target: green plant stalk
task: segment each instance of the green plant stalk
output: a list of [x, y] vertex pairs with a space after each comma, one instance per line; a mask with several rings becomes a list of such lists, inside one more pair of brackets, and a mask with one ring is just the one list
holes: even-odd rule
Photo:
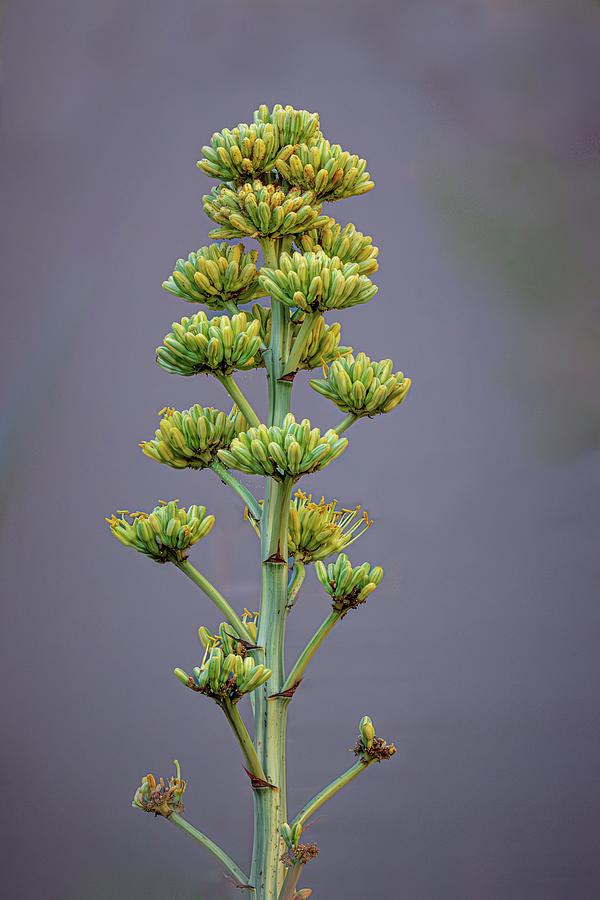
[[298, 560], [295, 560], [292, 577], [288, 586], [288, 601], [287, 605], [288, 611], [293, 607], [304, 581], [306, 573], [305, 564]]
[[297, 371], [307, 343], [308, 343], [313, 326], [319, 314], [317, 313], [307, 313], [303, 321], [299, 331], [294, 341], [293, 347], [289, 355], [281, 377], [294, 376]]
[[238, 636], [251, 643], [252, 639], [241, 619], [229, 603], [212, 584], [208, 579], [206, 579], [187, 559], [182, 562], [174, 564], [181, 571], [208, 596], [221, 612], [236, 631]]
[[362, 757], [350, 768], [317, 794], [312, 800], [308, 802], [295, 818], [291, 826], [292, 827], [298, 823], [304, 825], [320, 807], [356, 778], [371, 765], [374, 760], [366, 760]]
[[358, 417], [351, 413], [339, 422], [337, 426], [333, 427], [333, 431], [340, 435], [344, 432], [350, 427], [357, 421]]
[[282, 691], [288, 690], [292, 688], [300, 682], [306, 669], [314, 656], [324, 641], [335, 625], [341, 619], [341, 613], [333, 611], [327, 618], [326, 618], [308, 643], [288, 675], [283, 686]]
[[249, 513], [255, 521], [259, 522], [262, 514], [262, 509], [258, 501], [249, 489], [244, 485], [219, 461], [215, 460], [210, 467], [218, 476], [223, 483], [231, 487], [237, 493], [248, 508]]
[[265, 781], [267, 780], [259, 758], [253, 743], [238, 710], [236, 706], [227, 699], [220, 705], [240, 745], [246, 764], [247, 770], [255, 777]]
[[232, 375], [216, 375], [218, 379], [224, 387], [242, 414], [243, 414], [250, 426], [257, 427], [260, 425], [260, 420], [253, 408], [235, 381]]
[[[284, 870], [279, 860], [280, 850], [279, 826], [286, 818], [285, 734], [288, 703], [282, 698], [268, 699], [270, 694], [279, 692], [284, 679], [284, 644], [288, 591], [288, 522], [292, 482], [288, 479], [282, 482], [267, 478], [261, 526], [262, 593], [257, 642], [264, 652], [264, 662], [274, 673], [267, 684], [255, 692], [255, 739], [257, 752], [268, 780], [275, 788], [254, 789], [254, 839], [251, 880], [256, 892], [256, 900], [272, 900], [277, 897]], [[290, 408], [292, 382], [280, 382], [287, 358], [289, 343], [289, 312], [283, 304], [273, 299], [270, 347], [265, 355], [269, 390], [269, 425], [282, 423]], [[282, 246], [282, 241], [261, 241], [266, 266], [277, 266]]]
[[297, 883], [303, 867], [303, 863], [297, 863], [288, 869], [282, 887], [281, 892], [279, 896], [279, 900], [295, 900]]
[[241, 884], [248, 884], [248, 878], [245, 874], [229, 856], [215, 843], [207, 836], [194, 827], [189, 823], [180, 815], [174, 812], [166, 820], [170, 822], [199, 843], [215, 856], [228, 870], [233, 877]]

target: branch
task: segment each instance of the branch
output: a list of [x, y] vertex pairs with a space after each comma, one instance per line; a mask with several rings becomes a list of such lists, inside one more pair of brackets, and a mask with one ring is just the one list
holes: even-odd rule
[[223, 483], [231, 487], [240, 497], [248, 508], [250, 514], [256, 522], [260, 522], [262, 512], [262, 508], [252, 492], [244, 485], [219, 461], [214, 461], [210, 467], [218, 476]]
[[307, 344], [308, 344], [313, 326], [319, 314], [317, 313], [307, 313], [303, 321], [290, 352], [283, 372], [281, 377], [293, 376], [297, 371]]
[[218, 608], [237, 633], [239, 637], [251, 643], [254, 643], [248, 631], [238, 615], [228, 602], [212, 584], [212, 583], [193, 567], [191, 563], [187, 559], [182, 562], [174, 564], [179, 569], [205, 593]]
[[334, 610], [330, 614], [322, 623], [308, 643], [292, 669], [288, 675], [282, 688], [281, 693], [294, 687], [301, 680], [307, 667], [321, 645], [334, 626], [341, 617], [341, 613]]
[[287, 605], [288, 609], [292, 608], [295, 603], [305, 578], [306, 570], [304, 563], [298, 560], [294, 562], [293, 572], [288, 587]]
[[195, 828], [177, 813], [173, 812], [167, 820], [179, 828], [185, 833], [203, 846], [217, 858], [228, 870], [239, 883], [244, 884], [248, 884], [248, 878], [232, 859], [220, 847], [204, 834]]
[[268, 780], [265, 774], [250, 736], [236, 706], [226, 699], [221, 705], [222, 709], [240, 745], [247, 767], [249, 773], [256, 778], [267, 783]]
[[352, 781], [375, 761], [361, 758], [354, 765], [332, 782], [307, 803], [289, 826], [292, 828], [299, 823], [303, 825], [319, 808]]
[[279, 900], [293, 900], [296, 896], [296, 887], [303, 867], [303, 863], [297, 863], [288, 869], [279, 896]]
[[260, 424], [260, 420], [253, 408], [231, 375], [221, 375], [217, 374], [216, 377], [221, 382], [240, 411], [244, 416], [251, 427], [258, 427]]
[[358, 417], [351, 413], [350, 413], [334, 427], [332, 430], [339, 435], [340, 435], [344, 432], [356, 421]]

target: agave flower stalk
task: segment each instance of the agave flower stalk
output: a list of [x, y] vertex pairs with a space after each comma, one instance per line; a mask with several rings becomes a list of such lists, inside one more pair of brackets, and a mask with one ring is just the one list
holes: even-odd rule
[[[234, 491], [259, 539], [260, 605], [256, 612], [237, 609], [189, 558], [190, 550], [210, 535], [216, 520], [203, 506], [161, 501], [151, 512], [119, 510], [106, 521], [118, 541], [157, 563], [174, 565], [209, 599], [224, 619], [214, 631], [202, 624], [198, 631], [202, 648], [190, 670], [174, 668], [175, 678], [193, 694], [217, 703], [237, 740], [252, 797], [254, 821], [251, 859], [245, 868], [183, 816], [186, 786], [176, 762], [176, 776], [166, 781], [147, 774], [134, 795], [133, 806], [168, 820], [221, 862], [235, 886], [256, 900], [305, 900], [313, 891], [298, 887], [306, 865], [319, 853], [316, 844], [300, 842], [303, 827], [322, 806], [376, 762], [391, 758], [397, 748], [378, 737], [368, 715], [360, 719], [354, 763], [289, 818], [287, 804], [286, 737], [288, 711], [312, 660], [333, 628], [370, 597], [384, 578], [381, 566], [352, 563], [346, 551], [373, 523], [361, 506], [345, 508], [333, 500], [315, 499], [296, 484], [339, 460], [349, 441], [343, 434], [358, 420], [390, 412], [404, 401], [411, 382], [387, 360], [377, 361], [341, 343], [341, 324], [324, 319], [332, 312], [343, 316], [354, 306], [372, 301], [378, 289], [370, 277], [378, 270], [377, 247], [353, 225], [341, 226], [322, 210], [321, 204], [361, 195], [374, 187], [363, 159], [328, 141], [321, 132], [318, 114], [289, 107], [261, 105], [251, 121], [214, 134], [203, 148], [199, 168], [218, 183], [203, 199], [204, 210], [217, 226], [210, 235], [219, 241], [181, 257], [162, 286], [176, 299], [206, 307], [175, 321], [156, 352], [157, 363], [166, 372], [186, 377], [204, 374], [217, 379], [236, 404], [229, 413], [197, 403], [185, 411], [165, 406], [155, 436], [139, 443], [145, 457], [171, 468], [210, 471]], [[312, 565], [331, 609], [296, 661], [286, 665], [284, 646], [289, 613], [298, 608], [307, 571]], [[323, 378], [311, 380], [311, 387], [345, 414], [337, 426], [321, 429], [291, 414], [293, 383], [302, 371], [322, 368]], [[250, 404], [239, 383], [240, 371], [266, 375], [267, 387], [264, 417]], [[253, 727], [248, 728], [238, 708], [249, 700]], [[246, 476], [263, 484], [262, 497], [242, 480]], [[251, 239], [259, 246], [248, 249], [242, 242]]]

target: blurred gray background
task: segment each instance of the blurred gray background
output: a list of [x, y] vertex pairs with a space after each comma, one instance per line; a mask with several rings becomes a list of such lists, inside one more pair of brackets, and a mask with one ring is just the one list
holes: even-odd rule
[[[596, 3], [504, 0], [260, 2], [22, 0], [5, 4], [2, 29], [2, 581], [2, 882], [10, 900], [201, 900], [236, 897], [216, 862], [175, 829], [131, 809], [129, 798], [143, 773], [169, 774], [176, 755], [190, 779], [185, 814], [247, 865], [251, 816], [249, 791], [236, 748], [217, 708], [181, 688], [170, 670], [198, 661], [197, 625], [218, 623], [211, 606], [179, 573], [124, 550], [110, 536], [102, 518], [117, 508], [150, 508], [159, 497], [204, 502], [219, 518], [213, 534], [193, 551], [192, 561], [240, 607], [258, 603], [257, 542], [234, 497], [210, 473], [176, 472], [142, 457], [136, 442], [153, 434], [162, 405], [228, 404], [218, 383], [167, 375], [154, 364], [154, 349], [173, 322], [191, 310], [160, 289], [176, 258], [206, 243], [209, 226], [199, 202], [212, 183], [194, 168], [201, 147], [213, 131], [248, 119], [259, 102], [282, 102], [319, 111], [325, 135], [367, 158], [377, 190], [328, 210], [373, 236], [381, 250], [380, 291], [373, 303], [342, 314], [344, 341], [378, 358], [390, 356], [415, 382], [407, 403], [395, 414], [353, 427], [347, 454], [306, 487], [368, 508], [377, 525], [352, 548], [352, 559], [383, 564], [387, 578], [368, 604], [338, 626], [293, 702], [290, 719], [290, 805], [293, 810], [348, 765], [358, 719], [367, 712], [400, 750], [391, 764], [373, 769], [323, 810], [309, 835], [322, 849], [302, 881], [320, 898], [398, 897], [413, 900], [592, 900], [600, 895], [598, 508], [600, 325], [598, 311], [600, 196], [600, 8]], [[328, 609], [312, 575], [290, 622], [289, 659], [293, 659]], [[340, 417], [301, 377], [293, 409], [325, 427]], [[261, 374], [241, 378], [250, 396], [263, 409]]]

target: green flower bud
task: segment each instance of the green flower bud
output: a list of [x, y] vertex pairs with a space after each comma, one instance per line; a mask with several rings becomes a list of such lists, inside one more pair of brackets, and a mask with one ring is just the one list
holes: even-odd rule
[[[297, 491], [290, 504], [290, 512], [288, 530], [288, 548], [290, 555], [304, 563], [316, 562], [344, 549], [364, 533], [373, 523], [366, 511], [361, 511], [360, 505], [352, 509], [338, 508], [337, 501], [326, 501], [323, 497], [318, 503], [313, 501], [312, 495]], [[321, 569], [317, 566], [317, 575], [321, 578]]]
[[171, 408], [160, 410], [164, 414], [153, 440], [140, 442], [140, 446], [144, 454], [160, 463], [176, 468], [189, 468], [200, 469], [208, 467], [217, 459], [218, 449], [228, 448], [233, 438], [248, 427], [248, 423], [235, 406], [228, 415], [212, 407], [203, 408], [198, 403], [189, 409], [180, 412]]
[[327, 312], [334, 309], [347, 308], [368, 302], [377, 292], [377, 287], [365, 276], [360, 274], [358, 263], [344, 263], [337, 257], [330, 257], [322, 252], [301, 254], [296, 252], [291, 255], [285, 252], [280, 255], [279, 268], [273, 269], [262, 267], [259, 276], [259, 283], [264, 292], [290, 307], [297, 307], [306, 312]]
[[178, 507], [177, 500], [156, 507], [150, 514], [143, 512], [129, 514], [126, 510], [119, 511], [120, 516], [114, 515], [106, 519], [112, 533], [121, 543], [138, 551], [161, 563], [172, 562], [176, 563], [184, 561], [187, 557], [187, 551], [211, 531], [215, 521], [214, 515], [206, 515], [206, 507], [194, 505], [187, 509]]
[[172, 324], [172, 331], [163, 339], [163, 345], [156, 350], [156, 358], [159, 365], [168, 372], [188, 376], [201, 373], [211, 373], [218, 376], [229, 375], [234, 371], [252, 369], [261, 365], [259, 323], [242, 312], [231, 317], [224, 315], [209, 319], [203, 311], [189, 317], [184, 317], [181, 322]]
[[375, 737], [375, 730], [372, 721], [368, 716], [364, 716], [359, 723], [359, 732], [362, 743], [367, 751], [372, 746], [373, 740]]
[[348, 442], [346, 438], [339, 438], [335, 431], [329, 430], [322, 436], [318, 428], [311, 429], [309, 420], [305, 419], [298, 424], [291, 413], [285, 417], [282, 427], [261, 425], [257, 428], [250, 428], [233, 439], [228, 450], [219, 450], [219, 458], [226, 466], [249, 474], [266, 475], [281, 481], [288, 477], [296, 481], [300, 476], [326, 467], [344, 451]]
[[366, 161], [342, 149], [339, 145], [323, 139], [311, 147], [302, 144], [290, 156], [278, 158], [274, 165], [286, 181], [304, 190], [312, 190], [317, 200], [335, 201], [366, 193], [374, 187], [366, 168]]
[[167, 783], [162, 777], [157, 781], [153, 775], [149, 774], [143, 778], [133, 797], [132, 805], [144, 811], [169, 818], [173, 812], [182, 813], [184, 809], [182, 798], [188, 784], [181, 777], [181, 772], [179, 764], [175, 759], [176, 776], [169, 778]]
[[339, 409], [359, 417], [387, 413], [403, 402], [411, 385], [411, 379], [404, 376], [402, 372], [392, 372], [392, 362], [388, 359], [377, 362], [373, 361], [363, 353], [358, 353], [356, 357], [349, 354], [323, 367], [325, 379], [314, 379], [309, 383], [313, 389], [334, 402]]
[[248, 655], [244, 642], [233, 639], [227, 634], [228, 646], [236, 645], [233, 651], [225, 653], [221, 636], [214, 635], [210, 643], [205, 644], [206, 650], [201, 665], [193, 668], [193, 675], [185, 683], [180, 673], [187, 674], [181, 669], [176, 669], [175, 673], [180, 681], [195, 690], [205, 694], [221, 705], [226, 700], [236, 704], [243, 695], [251, 692], [264, 684], [272, 676], [272, 671], [261, 664], [256, 664], [252, 656]]
[[[341, 356], [352, 352], [352, 348], [339, 345], [341, 328], [340, 323], [326, 324], [322, 315], [315, 320], [301, 358], [298, 365], [298, 369], [312, 369], [337, 359]], [[271, 309], [255, 304], [252, 308], [252, 316], [260, 321], [260, 332], [263, 343], [268, 346], [270, 342], [271, 328]], [[296, 310], [291, 319], [291, 344], [295, 341], [306, 314], [301, 310]]]
[[320, 228], [303, 233], [295, 242], [298, 251], [305, 253], [310, 252], [315, 253], [321, 251], [330, 257], [337, 256], [344, 263], [354, 263], [358, 265], [358, 271], [360, 275], [370, 275], [378, 270], [378, 248], [372, 245], [372, 238], [357, 231], [353, 224], [348, 224], [343, 228], [331, 218], [328, 223]]
[[179, 259], [171, 276], [162, 286], [173, 295], [188, 302], [204, 303], [211, 310], [222, 310], [227, 303], [244, 304], [254, 298], [257, 287], [257, 265], [258, 251], [254, 250], [246, 252], [243, 244], [229, 245], [225, 243], [216, 243], [189, 254], [187, 260]]
[[209, 145], [202, 148], [203, 158], [197, 164], [198, 168], [211, 177], [227, 182], [242, 183], [250, 179], [254, 179], [271, 170], [278, 161], [287, 159], [294, 150], [294, 146], [281, 144], [282, 132], [270, 122], [259, 121], [249, 125], [242, 122], [232, 129], [224, 129], [213, 134]]
[[355, 608], [365, 602], [367, 598], [376, 588], [383, 578], [383, 569], [379, 567], [371, 567], [369, 563], [364, 563], [360, 566], [353, 567], [347, 555], [343, 553], [338, 556], [336, 561], [326, 566], [320, 561], [315, 561], [315, 570], [320, 582], [332, 599], [333, 608], [344, 615], [351, 609]]
[[303, 193], [298, 189], [254, 181], [245, 184], [237, 190], [221, 185], [202, 198], [205, 213], [220, 226], [209, 233], [212, 238], [234, 239], [249, 236], [255, 238], [265, 237], [276, 238], [288, 235], [294, 235], [322, 226], [330, 220], [321, 214], [321, 207], [311, 192]]
[[268, 106], [263, 104], [254, 113], [254, 122], [272, 125], [276, 132], [278, 144], [281, 148], [290, 145], [306, 144], [310, 146], [322, 139], [319, 127], [319, 115], [305, 110], [296, 110], [291, 105], [284, 106], [276, 103], [270, 112]]

